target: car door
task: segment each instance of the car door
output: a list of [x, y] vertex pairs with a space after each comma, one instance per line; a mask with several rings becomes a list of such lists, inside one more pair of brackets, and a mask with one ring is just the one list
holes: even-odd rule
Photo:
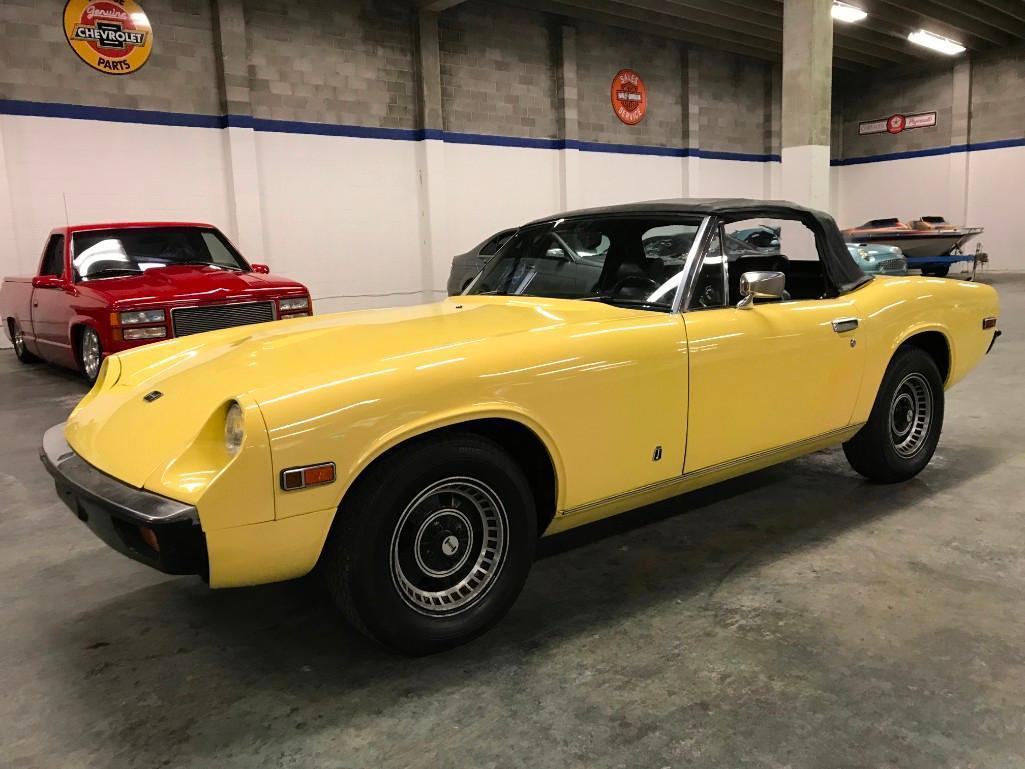
[[833, 433], [848, 427], [861, 385], [865, 354], [863, 327], [854, 300], [848, 297], [795, 300], [755, 304], [743, 309], [736, 307], [728, 287], [727, 270], [736, 268], [716, 252], [718, 242], [714, 240], [697, 275], [696, 295], [707, 300], [694, 302], [684, 315], [690, 366], [690, 386], [687, 451], [684, 472], [700, 471]]
[[69, 277], [66, 273], [65, 237], [62, 233], [51, 236], [44, 253], [39, 272], [40, 277], [61, 277], [61, 284], [50, 287], [34, 287], [32, 292], [31, 311], [32, 332], [40, 355], [48, 360], [66, 363], [74, 363], [74, 356], [68, 336], [69, 298], [68, 292], [70, 285]]

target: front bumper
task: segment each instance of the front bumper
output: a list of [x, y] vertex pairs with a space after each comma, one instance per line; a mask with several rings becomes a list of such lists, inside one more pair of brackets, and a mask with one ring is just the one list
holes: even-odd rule
[[122, 554], [169, 574], [196, 574], [206, 578], [208, 574], [208, 562], [205, 537], [200, 526], [196, 508], [128, 485], [100, 471], [88, 463], [71, 448], [64, 437], [65, 423], [60, 423], [45, 432], [40, 454], [43, 464], [54, 479], [58, 496], [101, 540]]

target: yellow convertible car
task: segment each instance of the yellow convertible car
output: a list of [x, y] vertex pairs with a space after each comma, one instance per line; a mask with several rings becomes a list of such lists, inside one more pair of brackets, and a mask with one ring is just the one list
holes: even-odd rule
[[[840, 443], [854, 469], [878, 483], [907, 480], [928, 464], [940, 437], [945, 393], [980, 361], [997, 337], [998, 296], [989, 286], [931, 278], [867, 276], [855, 265], [831, 217], [787, 203], [740, 200], [671, 200], [580, 211], [523, 225], [461, 295], [432, 305], [335, 314], [220, 330], [118, 353], [105, 361], [96, 384], [66, 422], [46, 432], [41, 456], [69, 508], [112, 548], [165, 572], [199, 574], [217, 588], [293, 579], [319, 568], [345, 617], [371, 637], [406, 653], [431, 653], [479, 635], [507, 612], [527, 577], [538, 538]], [[729, 246], [723, 230], [751, 221], [782, 223], [782, 253], [767, 254]]]

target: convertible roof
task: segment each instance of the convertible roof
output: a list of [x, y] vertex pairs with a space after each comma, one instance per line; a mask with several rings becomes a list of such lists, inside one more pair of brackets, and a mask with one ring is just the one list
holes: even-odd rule
[[763, 217], [801, 221], [814, 233], [827, 276], [840, 293], [848, 292], [871, 280], [858, 266], [850, 254], [834, 220], [829, 214], [785, 201], [764, 200], [737, 198], [679, 198], [647, 201], [571, 211], [535, 220], [529, 224], [538, 224], [569, 218], [627, 214], [692, 214], [702, 216], [714, 215], [727, 222]]

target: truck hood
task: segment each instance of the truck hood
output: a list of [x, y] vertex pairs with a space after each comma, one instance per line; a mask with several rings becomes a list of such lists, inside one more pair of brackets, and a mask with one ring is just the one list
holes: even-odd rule
[[139, 275], [102, 279], [79, 284], [81, 290], [93, 292], [104, 297], [113, 309], [131, 309], [182, 304], [213, 303], [275, 297], [290, 293], [305, 294], [306, 290], [302, 284], [272, 275], [240, 272], [199, 265], [180, 265], [149, 269]]
[[[343, 406], [353, 383], [374, 378], [374, 387], [388, 387], [389, 377], [403, 377], [406, 384], [427, 369], [458, 360], [489, 359], [508, 367], [543, 344], [545, 335], [531, 333], [576, 324], [596, 331], [605, 324], [646, 322], [665, 323], [665, 314], [618, 308], [595, 302], [474, 296], [450, 298], [438, 304], [310, 317], [217, 331], [143, 347], [114, 356], [110, 368], [120, 367], [116, 385], [101, 380], [71, 416], [66, 433], [70, 445], [90, 463], [113, 476], [138, 487], [191, 444], [205, 424], [232, 399], [245, 397], [259, 406], [268, 429], [280, 421], [284, 401], [294, 416], [295, 398], [316, 391]], [[143, 396], [158, 390], [162, 396], [149, 402]], [[533, 337], [529, 346], [518, 339], [524, 333]]]

